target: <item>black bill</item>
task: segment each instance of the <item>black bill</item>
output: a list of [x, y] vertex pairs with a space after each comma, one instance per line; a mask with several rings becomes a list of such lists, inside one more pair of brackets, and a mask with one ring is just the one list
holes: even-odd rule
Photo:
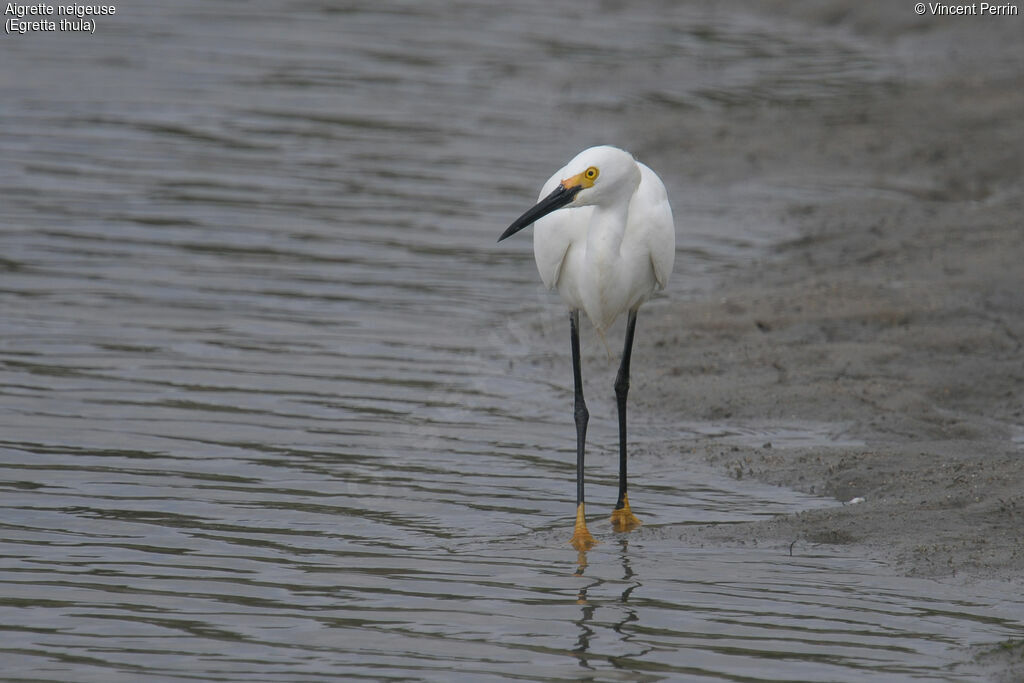
[[567, 188], [560, 184], [556, 189], [519, 217], [509, 226], [499, 238], [499, 242], [513, 235], [542, 217], [571, 203], [582, 187], [578, 185], [573, 187]]

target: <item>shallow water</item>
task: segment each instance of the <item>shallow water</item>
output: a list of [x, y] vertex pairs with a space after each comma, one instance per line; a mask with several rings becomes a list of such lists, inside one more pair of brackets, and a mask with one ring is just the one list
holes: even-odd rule
[[[580, 148], [607, 139], [642, 144], [644, 134], [623, 122], [698, 107], [783, 105], [887, 81], [887, 65], [848, 37], [740, 14], [649, 2], [553, 17], [547, 3], [523, 3], [498, 17], [487, 3], [271, 3], [217, 4], [190, 1], [121, 8], [91, 35], [6, 36], [0, 73], [0, 412], [0, 661], [4, 676], [58, 680], [408, 678], [565, 677], [739, 680], [955, 679], [964, 647], [1024, 633], [1024, 604], [996, 593], [890, 577], [881, 566], [819, 548], [715, 550], [687, 547], [672, 536], [673, 524], [740, 521], [835, 503], [748, 482], [735, 482], [665, 453], [679, 438], [811, 444], [841, 437], [842, 426], [702, 424], [636, 414], [631, 493], [645, 527], [629, 536], [614, 536], [603, 519], [614, 499], [613, 406], [598, 387], [609, 368], [593, 367], [589, 505], [600, 545], [583, 559], [565, 545], [573, 512], [574, 440], [565, 363], [565, 315], [538, 285], [527, 238], [497, 247], [493, 240], [534, 196], [542, 180]], [[766, 185], [726, 197], [692, 193], [666, 172], [670, 192], [689, 207], [670, 296], [693, 296], [785, 234], [755, 205], [775, 195]]]

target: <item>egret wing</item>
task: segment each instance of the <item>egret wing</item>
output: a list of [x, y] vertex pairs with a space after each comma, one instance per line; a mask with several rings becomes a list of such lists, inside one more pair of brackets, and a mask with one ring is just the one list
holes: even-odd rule
[[638, 242], [647, 245], [654, 274], [659, 289], [663, 289], [666, 285], [673, 268], [675, 255], [675, 232], [673, 216], [664, 185], [656, 173], [644, 164], [636, 162], [641, 171], [641, 183], [630, 203], [628, 231], [635, 231]]

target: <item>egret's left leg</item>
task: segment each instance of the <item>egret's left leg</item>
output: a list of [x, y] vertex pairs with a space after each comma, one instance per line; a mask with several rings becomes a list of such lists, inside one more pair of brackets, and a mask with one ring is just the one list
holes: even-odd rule
[[573, 536], [569, 543], [579, 551], [583, 552], [593, 547], [597, 542], [586, 527], [585, 516], [584, 471], [585, 444], [589, 413], [584, 399], [579, 338], [579, 311], [575, 309], [569, 313], [574, 384], [574, 416], [577, 429], [577, 513]]
[[612, 526], [615, 531], [629, 531], [639, 526], [642, 522], [631, 512], [627, 492], [627, 436], [626, 403], [629, 386], [630, 362], [636, 322], [637, 309], [629, 311], [624, 347], [621, 360], [614, 386], [618, 410], [619, 426], [619, 489], [617, 502], [611, 517]]

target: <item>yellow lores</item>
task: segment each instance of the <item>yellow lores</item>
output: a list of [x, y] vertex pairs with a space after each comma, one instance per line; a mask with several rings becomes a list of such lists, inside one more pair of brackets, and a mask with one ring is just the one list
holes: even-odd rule
[[499, 242], [534, 223], [534, 252], [541, 279], [550, 289], [556, 289], [569, 308], [574, 388], [574, 417], [577, 434], [577, 515], [571, 545], [583, 552], [597, 543], [586, 527], [584, 512], [584, 454], [589, 413], [584, 399], [579, 342], [579, 311], [584, 311], [602, 338], [620, 314], [627, 313], [626, 335], [620, 365], [614, 384], [619, 422], [619, 494], [611, 520], [614, 531], [630, 531], [641, 524], [630, 509], [627, 492], [626, 401], [629, 385], [630, 363], [637, 313], [641, 304], [666, 284], [673, 267], [675, 250], [674, 224], [664, 185], [652, 170], [621, 149], [603, 145], [584, 150], [549, 179], [541, 191], [538, 203], [511, 224], [499, 238]]
[[576, 188], [583, 189], [587, 189], [593, 187], [600, 172], [598, 168], [591, 166], [583, 172], [569, 178], [562, 180], [560, 184], [563, 189], [568, 191], [572, 191]]

